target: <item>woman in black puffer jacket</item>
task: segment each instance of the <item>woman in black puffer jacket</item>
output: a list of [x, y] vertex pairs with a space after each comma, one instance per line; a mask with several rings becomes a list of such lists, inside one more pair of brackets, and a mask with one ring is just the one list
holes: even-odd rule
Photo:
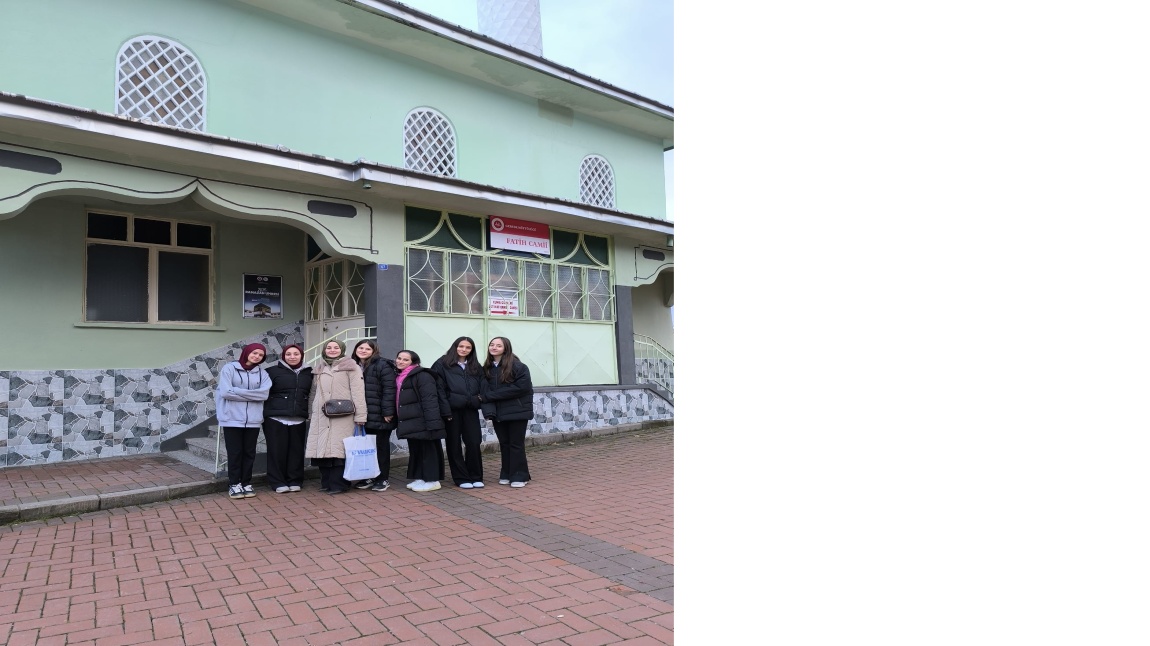
[[309, 395], [312, 383], [312, 368], [303, 364], [303, 350], [301, 346], [294, 344], [283, 348], [278, 363], [266, 369], [272, 383], [268, 398], [264, 404], [264, 434], [267, 447], [267, 482], [278, 493], [301, 490], [304, 477], [304, 454], [308, 431]]
[[446, 426], [446, 449], [450, 473], [456, 485], [462, 488], [483, 488], [483, 468], [480, 447], [482, 439], [481, 422], [479, 412], [483, 373], [481, 365], [474, 352], [474, 341], [469, 337], [464, 336], [456, 339], [444, 356], [436, 360], [430, 369], [438, 377], [451, 408], [451, 419]]
[[396, 357], [395, 366], [398, 371], [396, 387], [397, 395], [397, 438], [408, 440], [409, 454], [407, 477], [413, 481], [406, 486], [411, 490], [421, 492], [437, 490], [444, 475], [443, 452], [441, 441], [445, 438], [445, 419], [449, 421], [452, 415], [450, 407], [433, 374], [421, 366], [418, 354], [409, 350], [401, 350]]
[[375, 436], [378, 464], [381, 474], [373, 480], [362, 480], [354, 486], [358, 489], [369, 489], [382, 492], [388, 489], [391, 456], [390, 441], [391, 432], [396, 428], [395, 419], [395, 395], [396, 373], [394, 365], [391, 361], [380, 356], [377, 344], [373, 341], [365, 339], [356, 344], [353, 350], [353, 357], [362, 370], [364, 382], [368, 413], [365, 429], [366, 433]]
[[524, 487], [531, 478], [528, 468], [525, 447], [525, 438], [528, 422], [534, 418], [533, 401], [533, 389], [529, 368], [513, 354], [510, 340], [505, 337], [495, 337], [490, 342], [484, 368], [486, 378], [481, 396], [483, 414], [486, 419], [493, 421], [493, 427], [500, 445], [501, 461], [499, 484], [508, 484], [515, 488]]

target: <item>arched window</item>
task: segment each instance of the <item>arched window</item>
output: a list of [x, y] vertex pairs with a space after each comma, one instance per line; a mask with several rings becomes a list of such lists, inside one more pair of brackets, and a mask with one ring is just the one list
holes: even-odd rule
[[610, 165], [605, 158], [598, 155], [589, 155], [582, 160], [580, 167], [580, 201], [587, 204], [610, 208], [615, 208], [615, 185], [613, 172]]
[[406, 168], [433, 174], [454, 177], [457, 170], [457, 157], [455, 133], [449, 121], [438, 111], [427, 108], [419, 108], [409, 113], [404, 124], [404, 164]]
[[116, 91], [116, 113], [187, 129], [201, 131], [205, 130], [206, 94], [206, 81], [201, 65], [194, 55], [178, 43], [155, 36], [143, 36], [127, 42], [120, 50], [117, 60]]

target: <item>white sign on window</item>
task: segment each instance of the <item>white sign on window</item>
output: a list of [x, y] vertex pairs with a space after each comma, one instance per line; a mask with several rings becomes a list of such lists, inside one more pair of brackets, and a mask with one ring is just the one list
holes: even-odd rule
[[519, 311], [518, 290], [489, 289], [489, 315], [512, 316], [519, 316]]

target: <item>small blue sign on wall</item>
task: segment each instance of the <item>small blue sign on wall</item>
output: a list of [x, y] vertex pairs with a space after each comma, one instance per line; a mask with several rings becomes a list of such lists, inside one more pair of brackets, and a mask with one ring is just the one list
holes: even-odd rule
[[388, 270], [388, 265], [386, 264], [379, 264], [378, 266], [380, 270]]

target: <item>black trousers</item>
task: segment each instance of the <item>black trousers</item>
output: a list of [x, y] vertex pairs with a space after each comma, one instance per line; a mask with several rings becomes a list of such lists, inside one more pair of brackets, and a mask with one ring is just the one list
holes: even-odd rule
[[264, 433], [267, 446], [267, 468], [268, 484], [273, 488], [295, 485], [302, 486], [304, 478], [304, 456], [309, 423], [305, 421], [298, 424], [286, 424], [267, 417], [264, 422]]
[[428, 440], [408, 439], [409, 459], [407, 473], [408, 480], [422, 480], [427, 482], [444, 480], [444, 465], [442, 444], [441, 440]]
[[483, 468], [480, 447], [482, 436], [479, 411], [472, 409], [452, 409], [452, 420], [446, 422], [446, 454], [452, 478], [456, 485], [473, 482], [483, 481]]
[[501, 463], [499, 479], [514, 482], [527, 482], [531, 479], [528, 469], [525, 447], [525, 439], [528, 420], [493, 421], [494, 430], [499, 441], [501, 457]]
[[380, 471], [380, 475], [375, 479], [381, 482], [389, 479], [391, 456], [390, 439], [391, 431], [376, 431], [374, 435], [375, 436], [377, 453], [377, 461]]
[[343, 474], [346, 462], [344, 458], [312, 458], [312, 465], [319, 469], [321, 478], [321, 490], [326, 491], [348, 491], [351, 486], [351, 482], [343, 478]]
[[251, 485], [252, 476], [260, 427], [251, 428], [239, 427], [223, 427], [224, 440], [227, 456], [229, 484]]

